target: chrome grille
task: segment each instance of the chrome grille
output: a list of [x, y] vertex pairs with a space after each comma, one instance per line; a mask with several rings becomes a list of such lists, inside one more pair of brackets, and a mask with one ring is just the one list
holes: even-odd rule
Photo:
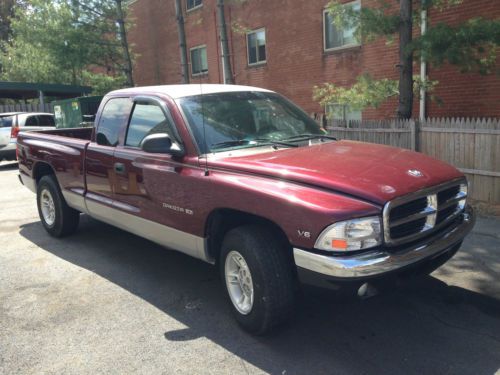
[[390, 245], [398, 245], [405, 242], [416, 240], [426, 235], [435, 231], [444, 226], [455, 218], [464, 210], [467, 193], [467, 184], [465, 179], [458, 179], [436, 186], [419, 191], [405, 196], [397, 198], [389, 202], [385, 205], [383, 214], [385, 242]]

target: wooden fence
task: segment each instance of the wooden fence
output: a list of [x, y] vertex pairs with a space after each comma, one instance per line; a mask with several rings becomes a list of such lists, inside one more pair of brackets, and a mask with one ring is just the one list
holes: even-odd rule
[[449, 163], [455, 166], [467, 175], [471, 188], [470, 195], [472, 199], [493, 205], [500, 205], [500, 119], [444, 119], [436, 118], [423, 121], [409, 120], [359, 121], [328, 121], [328, 129], [331, 134], [339, 138], [384, 144], [415, 150]]
[[49, 103], [45, 103], [44, 105], [38, 104], [32, 104], [28, 103], [26, 104], [12, 104], [0, 105], [0, 113], [11, 112], [43, 112], [52, 113], [52, 105]]

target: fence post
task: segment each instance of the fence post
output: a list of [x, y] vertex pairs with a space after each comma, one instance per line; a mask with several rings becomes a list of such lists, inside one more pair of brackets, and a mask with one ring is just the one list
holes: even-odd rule
[[414, 120], [410, 120], [410, 125], [409, 123], [410, 131], [410, 144], [411, 150], [416, 151], [417, 151], [416, 138], [416, 125]]

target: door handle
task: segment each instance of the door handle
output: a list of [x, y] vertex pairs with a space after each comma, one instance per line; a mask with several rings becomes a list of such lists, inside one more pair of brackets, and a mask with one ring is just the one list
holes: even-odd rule
[[122, 163], [115, 163], [114, 166], [114, 171], [121, 174], [125, 173], [125, 165]]

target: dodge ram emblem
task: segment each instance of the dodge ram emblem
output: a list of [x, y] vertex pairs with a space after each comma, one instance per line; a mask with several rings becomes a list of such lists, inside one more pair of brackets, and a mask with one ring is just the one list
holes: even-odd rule
[[414, 169], [412, 169], [407, 171], [408, 174], [414, 177], [421, 177], [423, 176], [422, 172], [419, 172], [421, 171]]

